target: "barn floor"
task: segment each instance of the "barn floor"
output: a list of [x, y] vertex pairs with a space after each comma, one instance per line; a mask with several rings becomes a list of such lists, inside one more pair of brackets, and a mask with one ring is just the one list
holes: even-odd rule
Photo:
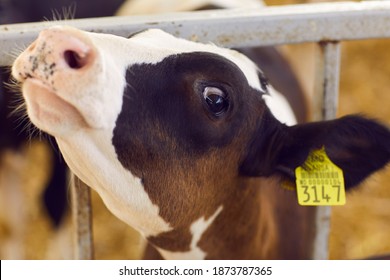
[[[28, 159], [19, 171], [21, 181], [25, 184], [23, 190], [26, 195], [23, 199], [22, 205], [17, 205], [18, 215], [25, 222], [25, 226], [18, 228], [17, 233], [12, 232], [7, 221], [7, 215], [11, 216], [10, 209], [3, 209], [6, 204], [0, 205], [0, 258], [44, 259], [49, 258], [59, 259], [72, 257], [70, 234], [71, 229], [70, 218], [60, 235], [54, 233], [44, 216], [43, 211], [40, 207], [40, 187], [50, 171], [50, 166], [47, 162], [48, 155], [46, 147], [39, 143], [31, 143], [24, 152]], [[346, 205], [333, 208], [331, 233], [330, 238], [330, 259], [350, 259], [363, 258], [390, 252], [390, 166], [387, 169], [373, 176], [356, 191], [348, 195]], [[390, 96], [388, 92], [390, 87], [390, 40], [373, 40], [369, 41], [342, 43], [342, 55], [339, 116], [359, 112], [378, 119], [382, 120], [390, 126]], [[135, 232], [111, 215], [94, 192], [93, 195], [95, 254], [95, 259], [134, 259], [139, 258], [143, 242]]]

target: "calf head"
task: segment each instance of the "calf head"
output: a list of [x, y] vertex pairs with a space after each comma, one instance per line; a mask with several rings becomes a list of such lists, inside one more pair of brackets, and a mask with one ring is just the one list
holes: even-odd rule
[[168, 257], [181, 257], [171, 252], [191, 252], [187, 257], [206, 258], [207, 250], [199, 247], [203, 234], [215, 225], [223, 229], [222, 218], [225, 211], [243, 212], [256, 196], [256, 188], [247, 189], [245, 182], [249, 177], [259, 178], [259, 189], [265, 184], [277, 184], [282, 180], [295, 180], [293, 170], [302, 164], [311, 150], [324, 146], [330, 158], [345, 171], [347, 188], [354, 186], [373, 172], [383, 167], [390, 159], [390, 131], [374, 121], [355, 116], [332, 121], [290, 126], [294, 122], [291, 110], [280, 96], [274, 94], [261, 73], [249, 59], [234, 51], [179, 39], [158, 30], [148, 30], [134, 35], [128, 39], [105, 34], [94, 34], [67, 27], [54, 27], [41, 32], [38, 39], [17, 58], [12, 69], [13, 76], [21, 83], [29, 117], [37, 127], [55, 136], [65, 159], [75, 174], [98, 192], [109, 209], [117, 216], [141, 232]]

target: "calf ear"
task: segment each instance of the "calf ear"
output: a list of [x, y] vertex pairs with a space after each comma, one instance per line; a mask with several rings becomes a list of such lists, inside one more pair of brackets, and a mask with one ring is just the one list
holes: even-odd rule
[[390, 160], [390, 130], [377, 122], [360, 116], [349, 116], [334, 120], [304, 124], [288, 127], [280, 123], [269, 113], [263, 120], [261, 125], [258, 129], [252, 143], [249, 148], [248, 153], [240, 168], [241, 174], [247, 176], [263, 176], [280, 175], [295, 183], [295, 169], [303, 164], [311, 151], [323, 147], [331, 161], [343, 170], [346, 189], [357, 185], [374, 172], [384, 167]]

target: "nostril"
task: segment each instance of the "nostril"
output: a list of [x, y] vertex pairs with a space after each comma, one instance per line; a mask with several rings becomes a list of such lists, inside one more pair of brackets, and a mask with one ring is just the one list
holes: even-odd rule
[[80, 56], [77, 52], [70, 50], [68, 50], [64, 52], [64, 57], [65, 61], [70, 68], [73, 69], [79, 69], [83, 67], [87, 64], [87, 57], [86, 55]]

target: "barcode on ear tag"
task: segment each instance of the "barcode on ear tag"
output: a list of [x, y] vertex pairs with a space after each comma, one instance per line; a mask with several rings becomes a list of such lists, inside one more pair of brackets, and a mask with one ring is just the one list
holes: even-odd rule
[[332, 162], [327, 155], [324, 146], [320, 149], [312, 151], [302, 166], [296, 168], [295, 173], [296, 177], [296, 181], [298, 201], [299, 204], [305, 206], [323, 206], [344, 205], [346, 202], [345, 189], [343, 171]]

